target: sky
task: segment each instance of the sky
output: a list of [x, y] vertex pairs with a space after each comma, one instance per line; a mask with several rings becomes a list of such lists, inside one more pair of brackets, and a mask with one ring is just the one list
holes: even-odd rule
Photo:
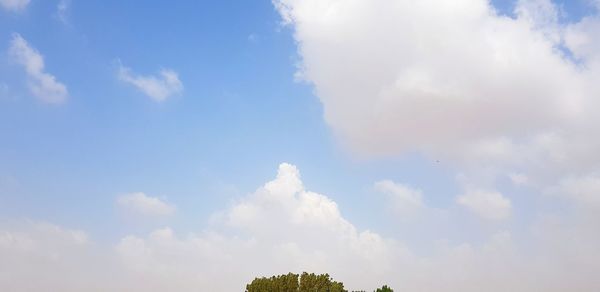
[[600, 121], [595, 110], [600, 106], [600, 2], [596, 0], [372, 0], [156, 1], [142, 5], [134, 1], [0, 0], [0, 291], [241, 291], [254, 277], [305, 271], [329, 274], [352, 290], [372, 290], [385, 283], [400, 291], [599, 291], [600, 229]]

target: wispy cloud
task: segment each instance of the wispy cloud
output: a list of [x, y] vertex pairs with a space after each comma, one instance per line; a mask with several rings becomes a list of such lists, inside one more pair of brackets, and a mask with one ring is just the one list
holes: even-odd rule
[[422, 199], [422, 191], [405, 185], [399, 184], [389, 180], [383, 180], [375, 183], [375, 189], [379, 192], [383, 193], [387, 198], [392, 208], [401, 215], [409, 215], [413, 213], [424, 206]]
[[259, 42], [259, 35], [255, 33], [250, 33], [252, 34], [249, 34], [247, 38], [251, 43], [255, 43]]
[[120, 196], [117, 200], [117, 204], [121, 207], [135, 213], [143, 215], [154, 216], [164, 216], [174, 214], [176, 207], [158, 198], [149, 196], [140, 192]]
[[23, 10], [27, 7], [30, 2], [30, 0], [0, 0], [0, 6], [2, 6], [5, 10], [9, 11], [18, 12]]
[[122, 81], [131, 85], [132, 85], [149, 97], [156, 101], [161, 102], [174, 95], [181, 93], [183, 90], [183, 85], [178, 76], [178, 73], [170, 69], [161, 69], [158, 75], [141, 75], [134, 73], [130, 68], [123, 66], [119, 61], [118, 78]]
[[14, 60], [14, 61], [22, 66], [28, 77], [29, 90], [42, 102], [53, 104], [59, 104], [65, 102], [68, 96], [68, 91], [66, 86], [56, 80], [56, 77], [46, 72], [45, 71], [44, 57], [35, 49], [31, 47], [27, 41], [20, 35], [15, 33], [10, 43], [9, 54]]
[[68, 22], [68, 15], [69, 9], [71, 2], [70, 0], [60, 0], [57, 5], [56, 12], [56, 16], [62, 23], [67, 24]]

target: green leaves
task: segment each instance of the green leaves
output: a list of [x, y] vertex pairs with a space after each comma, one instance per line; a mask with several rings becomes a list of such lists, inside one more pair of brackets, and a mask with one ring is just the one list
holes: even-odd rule
[[313, 273], [309, 274], [305, 272], [300, 276], [297, 274], [289, 273], [285, 275], [273, 276], [269, 278], [255, 278], [250, 284], [246, 285], [246, 292], [348, 292], [344, 288], [343, 283], [334, 281], [328, 274], [323, 274], [317, 275]]
[[246, 292], [287, 292], [298, 291], [299, 287], [298, 278], [298, 274], [289, 273], [286, 275], [273, 276], [269, 278], [258, 278], [254, 279], [251, 283], [246, 286]]
[[333, 281], [328, 274], [317, 275], [313, 273], [309, 274], [304, 272], [300, 279], [300, 286], [298, 291], [303, 292], [345, 292], [343, 283]]
[[[255, 278], [250, 284], [246, 285], [246, 292], [348, 292], [344, 288], [344, 284], [341, 282], [336, 282], [327, 274], [318, 274], [303, 272], [301, 275], [290, 273], [283, 275], [269, 277]], [[383, 287], [376, 289], [376, 292], [394, 292], [391, 288], [385, 285]]]
[[393, 292], [393, 289], [392, 289], [386, 285], [385, 285], [382, 287], [377, 289], [375, 292]]

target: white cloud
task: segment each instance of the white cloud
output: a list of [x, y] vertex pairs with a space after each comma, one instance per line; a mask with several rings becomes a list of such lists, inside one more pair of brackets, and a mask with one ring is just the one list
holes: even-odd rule
[[151, 197], [141, 192], [137, 192], [120, 196], [117, 200], [117, 204], [121, 207], [133, 212], [144, 215], [155, 216], [164, 216], [174, 214], [176, 207], [155, 197]]
[[292, 28], [301, 60], [297, 75], [312, 84], [323, 106], [325, 119], [336, 135], [354, 154], [365, 157], [390, 157], [417, 154], [444, 161], [447, 166], [468, 178], [470, 185], [486, 187], [469, 189], [455, 201], [487, 219], [502, 219], [511, 216], [511, 202], [495, 189], [502, 189], [500, 178], [508, 177], [516, 184], [527, 184], [527, 190], [542, 194], [549, 186], [563, 182], [553, 190], [576, 202], [595, 198], [590, 190], [595, 188], [595, 174], [600, 172], [600, 120], [596, 109], [600, 107], [598, 96], [600, 86], [600, 15], [596, 9], [580, 21], [570, 23], [554, 0], [520, 0], [516, 2], [514, 18], [499, 14], [488, 0], [461, 0], [457, 1], [429, 0], [418, 1], [402, 0], [347, 1], [329, 0], [273, 0], [283, 22]]
[[65, 85], [57, 81], [55, 77], [44, 70], [45, 65], [43, 56], [36, 50], [29, 45], [27, 41], [18, 34], [13, 34], [9, 50], [9, 54], [15, 61], [23, 67], [28, 76], [29, 88], [32, 93], [40, 100], [46, 103], [57, 104], [65, 102], [68, 96], [68, 91]]
[[562, 16], [561, 10], [550, 0], [518, 0], [515, 9], [515, 14], [521, 19], [533, 24], [534, 28], [543, 32], [545, 36], [555, 43], [561, 42], [561, 33], [559, 25], [559, 21]]
[[595, 76], [599, 75], [595, 69], [598, 68], [600, 60], [600, 37], [597, 36], [600, 31], [600, 16], [596, 14], [596, 15], [587, 16], [578, 23], [570, 25], [566, 28], [565, 41], [566, 46], [573, 52], [576, 57], [582, 59], [587, 65], [592, 64], [590, 69], [594, 69]]
[[118, 78], [122, 81], [132, 85], [155, 101], [161, 102], [174, 95], [181, 93], [183, 90], [183, 85], [178, 76], [177, 72], [169, 69], [162, 69], [159, 74], [159, 76], [151, 76], [153, 75], [146, 76], [133, 73], [130, 68], [125, 67], [119, 63]]
[[344, 144], [361, 156], [398, 156], [417, 152], [430, 157], [441, 158], [464, 171], [478, 172], [484, 167], [505, 175], [518, 169], [534, 181], [552, 182], [574, 171], [592, 171], [600, 165], [600, 157], [595, 153], [600, 145], [600, 122], [595, 110], [600, 105], [596, 97], [600, 73], [600, 19], [596, 13], [577, 23], [565, 23], [559, 8], [550, 0], [520, 0], [515, 8], [516, 18], [499, 15], [487, 0], [442, 1], [438, 0], [408, 1], [275, 0], [274, 4], [281, 14], [283, 21], [293, 28], [301, 61], [299, 70], [304, 79], [313, 84], [324, 108], [324, 118]]
[[[502, 136], [512, 139], [521, 138], [522, 134], [540, 132], [560, 125], [583, 110], [580, 100], [590, 97], [583, 87], [582, 73], [578, 71], [577, 66], [566, 61], [554, 47], [555, 43], [536, 28], [538, 19], [550, 16], [526, 14], [524, 7], [521, 14], [529, 16], [516, 19], [497, 16], [486, 0], [462, 0], [451, 5], [439, 0], [414, 1], [352, 1], [283, 0], [276, 1], [284, 18], [293, 24], [302, 62], [303, 75], [315, 85], [317, 94], [323, 103], [327, 122], [355, 150], [369, 155], [396, 154], [411, 151], [459, 152], [467, 145]], [[349, 61], [354, 69], [348, 70]]]
[[424, 206], [422, 199], [422, 191], [405, 185], [395, 183], [389, 180], [386, 180], [375, 183], [375, 189], [380, 192], [386, 195], [393, 209], [402, 215], [409, 215], [413, 213]]
[[207, 231], [201, 234], [189, 234], [181, 239], [169, 228], [156, 230], [146, 237], [130, 236], [123, 238], [116, 248], [127, 266], [135, 273], [148, 277], [147, 287], [167, 291], [175, 279], [188, 279], [177, 284], [177, 291], [190, 291], [202, 287], [210, 287], [214, 291], [234, 291], [255, 276], [306, 270], [328, 272], [356, 286], [375, 287], [378, 283], [376, 274], [393, 269], [390, 260], [404, 251], [401, 247], [375, 233], [368, 231], [360, 231], [342, 216], [336, 203], [326, 196], [305, 190], [296, 166], [281, 163], [276, 178], [222, 212], [218, 213], [214, 220], [214, 231]]
[[466, 207], [481, 217], [493, 220], [500, 220], [508, 218], [511, 212], [511, 201], [503, 196], [500, 192], [474, 189], [468, 189], [464, 195], [457, 197], [457, 203]]
[[30, 0], [0, 0], [0, 6], [2, 6], [5, 10], [9, 11], [18, 12], [24, 10], [27, 6], [29, 4]]

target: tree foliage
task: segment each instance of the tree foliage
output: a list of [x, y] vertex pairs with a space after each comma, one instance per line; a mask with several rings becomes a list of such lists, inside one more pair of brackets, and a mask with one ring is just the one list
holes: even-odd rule
[[[344, 288], [344, 284], [341, 282], [336, 282], [327, 274], [317, 274], [304, 272], [300, 275], [292, 273], [269, 277], [255, 278], [251, 283], [246, 285], [246, 292], [348, 292]], [[393, 292], [393, 289], [386, 285], [378, 288], [373, 292]], [[355, 292], [366, 292], [364, 291], [352, 291]]]
[[345, 292], [343, 283], [339, 282], [333, 281], [328, 274], [317, 275], [313, 273], [309, 274], [305, 272], [300, 276], [300, 285], [298, 291], [303, 292]]
[[298, 274], [289, 273], [285, 275], [273, 276], [269, 278], [263, 277], [254, 279], [251, 283], [246, 286], [246, 292], [265, 292], [269, 291], [278, 292], [299, 291]]
[[308, 273], [304, 272], [300, 276], [297, 274], [289, 273], [285, 275], [273, 276], [268, 278], [264, 277], [260, 278], [255, 278], [250, 284], [246, 285], [246, 292], [348, 292], [344, 288], [343, 283], [334, 281], [328, 274], [322, 274], [318, 275], [313, 273]]
[[393, 289], [392, 289], [386, 285], [385, 285], [382, 287], [377, 289], [375, 292], [393, 292]]

